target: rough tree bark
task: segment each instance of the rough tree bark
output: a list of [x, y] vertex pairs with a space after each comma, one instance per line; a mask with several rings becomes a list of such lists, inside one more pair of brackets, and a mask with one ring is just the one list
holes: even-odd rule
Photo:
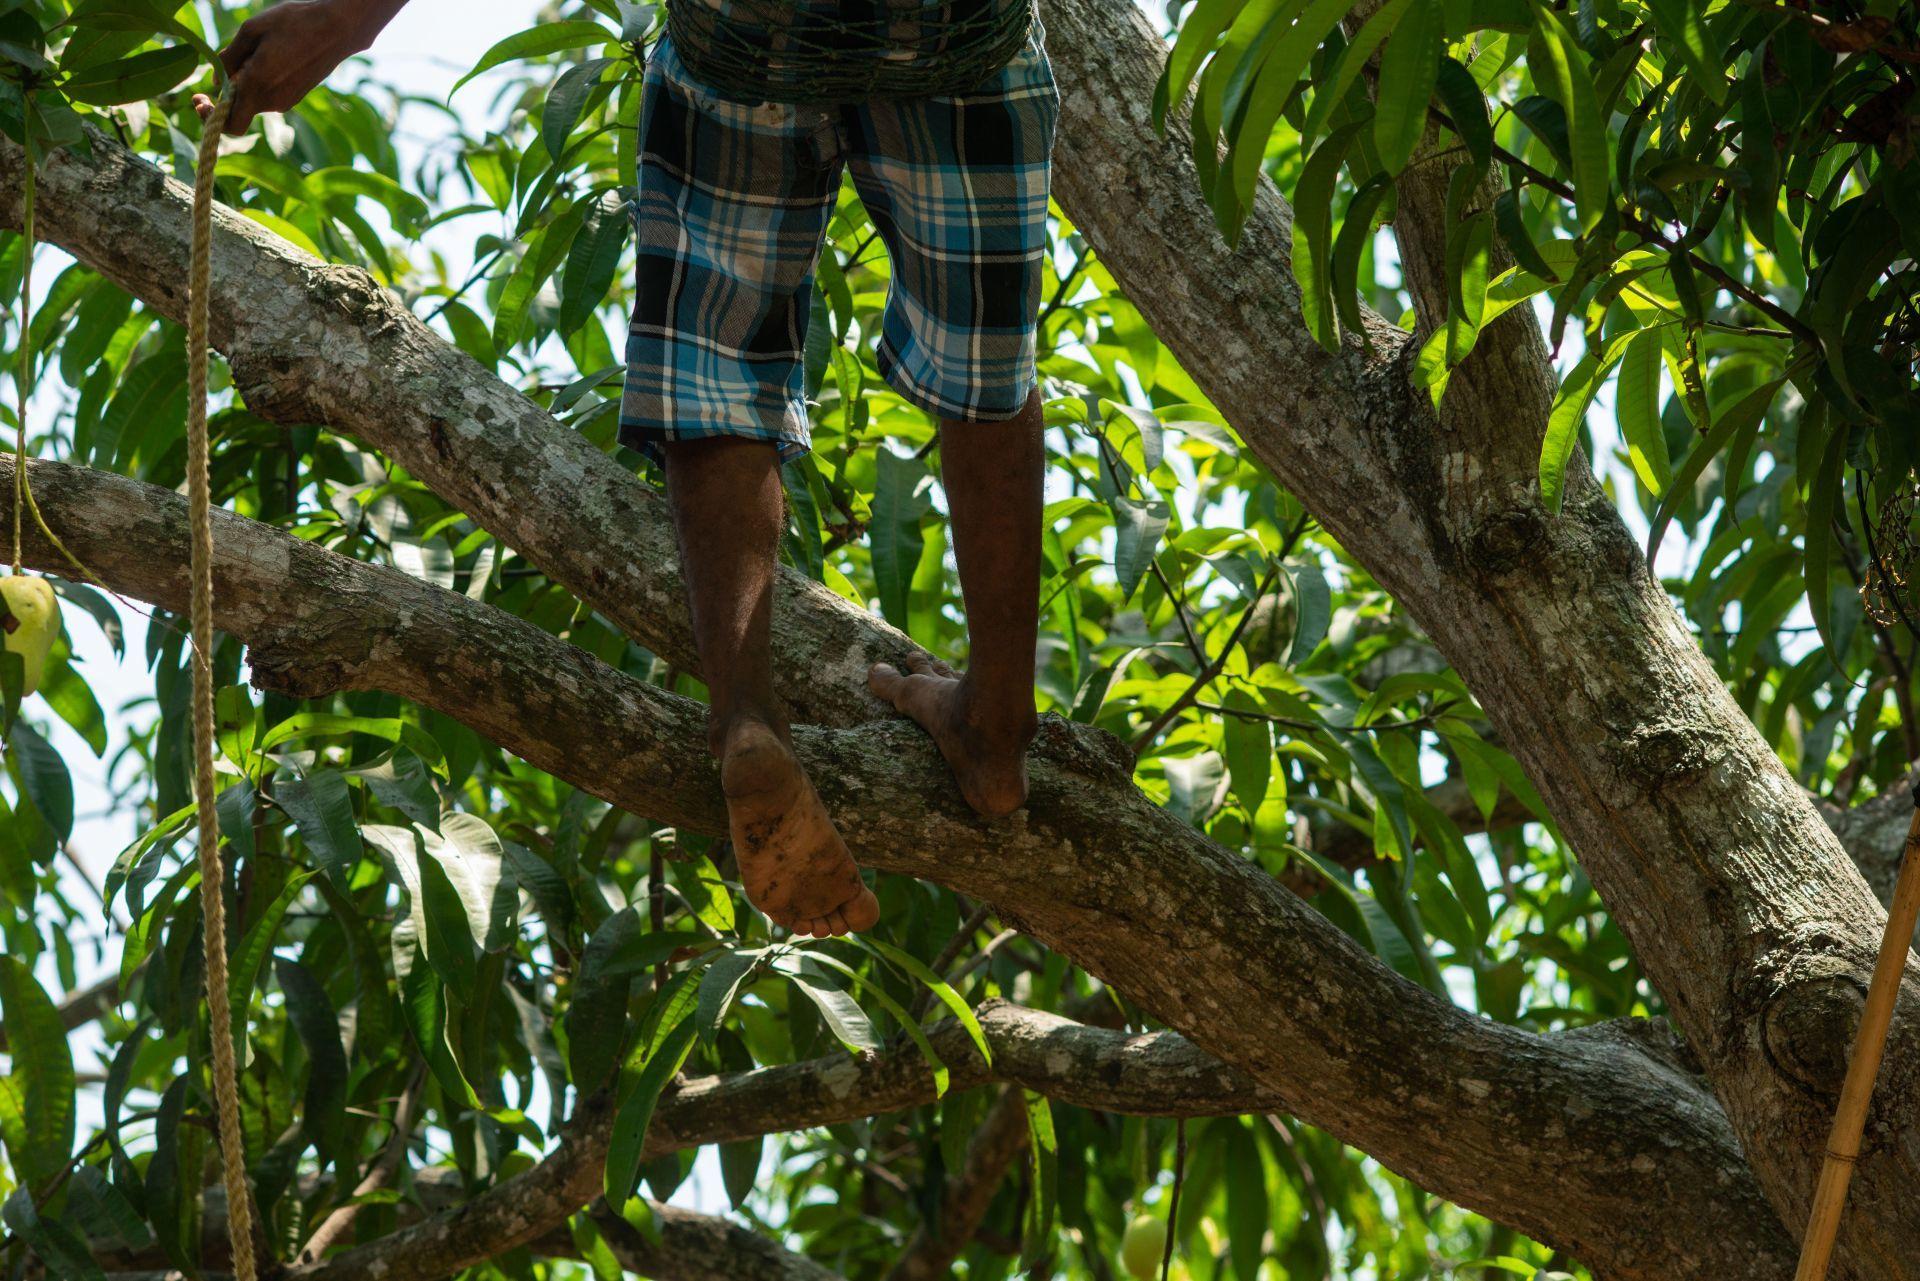
[[[1158, 142], [1146, 113], [1162, 52], [1144, 17], [1109, 0], [1054, 0], [1046, 10], [1067, 95], [1057, 156], [1059, 197], [1112, 273], [1250, 447], [1413, 614], [1462, 676], [1536, 784], [1704, 1065], [1775, 1208], [1796, 1233], [1803, 1221], [1884, 915], [1815, 811], [1720, 684], [1602, 492], [1576, 458], [1562, 514], [1543, 508], [1534, 481], [1546, 404], [1538, 338], [1518, 323], [1482, 335], [1464, 401], [1439, 415], [1408, 379], [1413, 341], [1378, 320], [1334, 355], [1307, 339], [1289, 263], [1291, 211], [1265, 187], [1240, 247], [1229, 251], [1211, 231], [1179, 126]], [[1844, 1260], [1856, 1277], [1911, 1277], [1920, 1249], [1920, 1218], [1909, 1211], [1920, 1173], [1912, 1088], [1920, 1081], [1918, 990], [1904, 993], [1846, 1224]], [[1415, 198], [1400, 236], [1422, 279], [1435, 242], [1431, 202]]]
[[[1788, 1241], [1767, 1216], [1717, 1108], [1696, 1079], [1665, 1055], [1657, 1033], [1625, 1025], [1543, 1037], [1468, 1017], [1393, 974], [1264, 875], [1142, 799], [1124, 774], [1052, 722], [1051, 749], [1034, 762], [1034, 800], [1021, 821], [984, 825], [949, 791], [933, 748], [910, 726], [892, 721], [844, 731], [802, 729], [798, 745], [856, 852], [876, 867], [936, 879], [996, 905], [1148, 1005], [1179, 1012], [1183, 993], [1234, 1015], [1182, 1020], [1211, 1034], [1232, 1023], [1237, 1038], [1278, 1040], [1257, 1110], [1302, 1114], [1413, 1170], [1435, 1191], [1518, 1219], [1619, 1276], [1677, 1275], [1678, 1261], [1700, 1257], [1691, 1235], [1633, 1217], [1632, 1208], [1655, 1197], [1715, 1226], [1715, 1266], [1784, 1272]], [[235, 515], [217, 514], [216, 584], [223, 627], [249, 644], [256, 681], [300, 695], [342, 688], [384, 688], [453, 714], [527, 759], [636, 812], [710, 832], [723, 824], [698, 706], [622, 675], [523, 620], [391, 570], [346, 558]], [[184, 605], [184, 505], [177, 495], [128, 479], [42, 462], [32, 467], [35, 496], [77, 555], [109, 584], [174, 608]], [[389, 1281], [433, 1276], [448, 1259], [476, 1259], [544, 1231], [594, 1195], [604, 1136], [590, 1120], [542, 1165], [542, 1178], [509, 1182], [452, 1217], [296, 1272], [299, 1277], [358, 1277], [378, 1258]], [[58, 569], [57, 552], [29, 539], [32, 564]]]
[[[1440, 419], [1407, 380], [1408, 337], [1370, 317], [1370, 344], [1325, 354], [1307, 338], [1287, 262], [1291, 215], [1267, 187], [1237, 251], [1220, 246], [1195, 188], [1179, 126], [1158, 140], [1145, 114], [1162, 47], [1132, 7], [1105, 0], [1049, 0], [1047, 18], [1066, 95], [1058, 154], [1059, 196], [1115, 276], [1254, 451], [1412, 611], [1471, 687], [1541, 790], [1700, 1057], [1775, 1208], [1800, 1223], [1882, 914], [1817, 815], [1719, 685], [1612, 510], [1578, 465], [1563, 514], [1545, 513], [1531, 485], [1539, 431], [1537, 364], [1490, 332], [1480, 358], [1514, 370], [1512, 402]], [[963, 813], [917, 738], [891, 725], [804, 741], [856, 848], [879, 864], [940, 879], [983, 898], [1288, 1099], [1288, 1106], [1440, 1193], [1572, 1250], [1606, 1276], [1781, 1275], [1782, 1231], [1730, 1182], [1680, 1170], [1680, 1153], [1716, 1150], [1721, 1113], [1687, 1104], [1667, 1157], [1620, 1147], [1623, 1123], [1679, 1073], [1619, 1040], [1593, 1060], [1557, 1042], [1482, 1025], [1397, 982], [1255, 872], [1126, 794], [1097, 745], [1058, 728], [1047, 736], [1033, 810], [992, 836]], [[659, 653], [690, 657], [665, 524], [645, 490], [432, 336], [357, 273], [322, 266], [229, 217], [216, 252], [216, 331], [252, 407], [273, 417], [325, 421], [386, 451]], [[66, 156], [49, 165], [41, 208], [48, 235], [143, 297], [178, 313], [185, 214], [179, 190], [104, 142], [91, 161]], [[1901, 1277], [1920, 1242], [1910, 1088], [1920, 1065], [1911, 993], [1903, 1003], [1849, 1218], [1847, 1260], [1860, 1278]], [[823, 691], [801, 714], [840, 725], [872, 715], [857, 673], [908, 643], [790, 575], [783, 578], [781, 671], [791, 692]], [[877, 745], [928, 771], [903, 820], [861, 754]], [[687, 781], [684, 822], [712, 825], [713, 800], [683, 741], [660, 779]], [[1719, 1182], [1714, 1220], [1648, 1221]], [[17, 218], [18, 151], [0, 150], [9, 217]], [[937, 870], [898, 841], [950, 836]], [[1351, 1029], [1341, 1015], [1367, 1006], [1373, 1026]], [[1674, 1091], [1640, 1121], [1676, 1112]], [[1557, 1110], [1561, 1134], [1530, 1125]], [[1115, 846], [1157, 856], [1115, 861]]]

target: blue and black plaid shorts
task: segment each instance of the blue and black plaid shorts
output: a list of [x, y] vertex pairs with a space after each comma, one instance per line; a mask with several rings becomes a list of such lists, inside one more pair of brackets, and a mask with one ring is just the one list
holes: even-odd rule
[[636, 205], [637, 293], [628, 342], [620, 440], [656, 456], [663, 440], [735, 435], [777, 443], [785, 460], [804, 454], [810, 437], [802, 369], [815, 266], [843, 176], [848, 172], [891, 257], [891, 280], [877, 345], [879, 370], [904, 399], [942, 418], [991, 422], [1018, 414], [1035, 384], [1035, 321], [1043, 278], [1051, 152], [1059, 98], [1037, 26], [1025, 49], [996, 76], [964, 96], [883, 100], [830, 108], [733, 102], [693, 79], [666, 39], [656, 45], [644, 82]]

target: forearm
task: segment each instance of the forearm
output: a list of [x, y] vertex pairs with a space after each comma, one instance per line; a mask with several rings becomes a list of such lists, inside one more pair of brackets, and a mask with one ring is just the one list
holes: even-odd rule
[[409, 0], [331, 0], [340, 12], [341, 19], [354, 45], [361, 50], [370, 47], [378, 35]]

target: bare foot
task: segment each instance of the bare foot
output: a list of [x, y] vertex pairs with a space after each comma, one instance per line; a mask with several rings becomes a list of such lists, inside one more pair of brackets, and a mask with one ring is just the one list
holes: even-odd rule
[[735, 852], [748, 898], [773, 921], [793, 931], [825, 937], [868, 929], [878, 920], [878, 905], [795, 756], [785, 742], [763, 721], [741, 720], [727, 731], [721, 753], [721, 770]]
[[947, 664], [917, 654], [907, 659], [908, 674], [884, 663], [874, 665], [869, 674], [870, 690], [921, 725], [932, 736], [952, 770], [968, 803], [987, 817], [1001, 817], [1023, 806], [1027, 793], [1025, 752], [1037, 729], [1031, 704], [1004, 717], [1006, 723], [998, 726], [982, 713], [967, 678], [954, 672]]

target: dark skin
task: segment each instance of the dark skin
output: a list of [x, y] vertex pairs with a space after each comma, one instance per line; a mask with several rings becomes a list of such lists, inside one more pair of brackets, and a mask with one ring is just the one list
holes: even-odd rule
[[[832, 936], [871, 928], [879, 908], [792, 749], [788, 717], [771, 672], [771, 601], [785, 516], [776, 446], [733, 437], [669, 442], [665, 447], [668, 494], [678, 536], [696, 642], [710, 695], [709, 747], [720, 764], [734, 846], [747, 896], [769, 919], [797, 933]], [[909, 658], [905, 672], [879, 663], [867, 675], [871, 691], [926, 728], [948, 762], [968, 803], [987, 817], [1001, 817], [1022, 806], [1028, 793], [1024, 756], [1037, 726], [1033, 697], [1043, 495], [1043, 419], [1036, 391], [1015, 417], [1002, 422], [941, 421], [942, 469], [970, 634], [972, 667], [963, 674], [924, 656]], [[352, 54], [364, 51], [406, 0], [285, 0], [245, 23], [221, 55], [235, 95], [225, 131], [242, 134], [259, 112], [288, 110]], [[213, 104], [199, 95], [194, 102], [204, 119]]]

